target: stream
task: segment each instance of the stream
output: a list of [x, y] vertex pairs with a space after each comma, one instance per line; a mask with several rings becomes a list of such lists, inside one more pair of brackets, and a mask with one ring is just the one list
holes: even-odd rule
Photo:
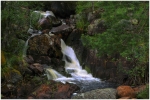
[[65, 43], [61, 38], [61, 50], [63, 54], [63, 59], [65, 62], [65, 70], [69, 75], [70, 73], [71, 77], [67, 77], [62, 75], [58, 72], [55, 70], [51, 68], [47, 68], [46, 71], [47, 76], [50, 81], [51, 79], [56, 81], [61, 82], [65, 84], [66, 82], [75, 84], [79, 86], [80, 88], [80, 92], [84, 92], [96, 89], [103, 88], [115, 88], [115, 85], [110, 83], [104, 82], [106, 81], [101, 81], [101, 79], [93, 77], [92, 74], [87, 72], [86, 70], [82, 69], [82, 67], [79, 62], [73, 49], [65, 44]]

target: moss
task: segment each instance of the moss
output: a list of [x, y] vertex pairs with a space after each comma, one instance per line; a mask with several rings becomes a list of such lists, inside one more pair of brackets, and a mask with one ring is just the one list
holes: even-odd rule
[[[20, 72], [21, 71], [19, 71], [16, 69], [6, 66], [3, 68], [2, 69], [1, 73], [2, 77], [1, 75], [2, 79], [3, 79], [7, 81], [11, 79], [12, 77], [12, 75], [17, 74], [17, 75], [22, 76]], [[14, 73], [15, 74], [13, 74], [13, 73]]]

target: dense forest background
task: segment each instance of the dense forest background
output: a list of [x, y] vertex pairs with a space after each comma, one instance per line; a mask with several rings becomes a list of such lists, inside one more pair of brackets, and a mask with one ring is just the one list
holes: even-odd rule
[[[130, 81], [130, 85], [138, 85], [145, 84], [149, 83], [149, 2], [147, 1], [140, 2], [140, 1], [133, 2], [129, 1], [120, 1], [116, 2], [110, 1], [81, 1], [77, 2], [68, 3], [75, 4], [75, 11], [74, 13], [79, 15], [78, 19], [76, 23], [76, 28], [81, 30], [82, 34], [81, 39], [84, 46], [97, 51], [97, 57], [107, 57], [107, 60], [114, 62], [124, 60], [124, 61], [132, 63], [132, 67], [128, 70], [124, 70], [122, 67], [123, 65], [121, 61], [119, 64], [118, 71], [124, 73], [128, 76]], [[48, 5], [52, 2], [45, 1], [47, 2], [38, 1], [36, 2], [28, 1], [1, 1], [1, 78], [2, 82], [7, 81], [11, 78], [11, 72], [13, 71], [17, 73], [21, 74], [20, 64], [22, 64], [26, 69], [27, 65], [22, 56], [23, 50], [25, 43], [29, 36], [30, 35], [26, 34], [28, 29], [30, 25], [30, 16], [33, 11], [36, 10], [46, 11], [48, 9]], [[90, 24], [91, 20], [87, 18], [88, 12], [91, 12], [91, 16], [95, 14], [97, 18], [97, 23], [101, 22], [100, 26], [104, 26], [100, 33], [97, 31], [91, 33], [89, 32], [91, 28]]]

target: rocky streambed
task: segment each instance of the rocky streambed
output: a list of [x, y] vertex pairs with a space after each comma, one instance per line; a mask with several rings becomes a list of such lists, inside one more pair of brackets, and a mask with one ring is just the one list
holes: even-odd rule
[[[73, 8], [71, 10], [70, 8], [63, 10], [65, 6], [60, 6], [60, 2], [54, 2], [51, 8], [56, 9], [52, 12], [48, 11], [47, 12], [41, 11], [34, 11], [30, 22], [31, 26], [28, 31], [29, 38], [26, 40], [24, 52], [23, 54], [24, 60], [18, 63], [18, 67], [15, 68], [18, 70], [13, 70], [9, 76], [9, 81], [4, 81], [2, 78], [1, 95], [2, 99], [42, 99], [98, 99], [114, 99], [123, 97], [128, 98], [134, 98], [138, 92], [143, 90], [146, 87], [144, 86], [134, 88], [128, 87], [130, 86], [118, 88], [116, 87], [120, 85], [127, 81], [128, 77], [123, 73], [116, 74], [117, 67], [120, 62], [111, 62], [107, 57], [103, 57], [99, 58], [96, 55], [97, 51], [95, 50], [84, 47], [81, 38], [82, 33], [85, 33], [91, 36], [97, 33], [103, 33], [107, 28], [105, 25], [105, 21], [100, 19], [96, 14], [102, 13], [102, 9], [97, 10], [94, 14], [90, 12], [87, 14], [87, 12], [82, 14], [71, 15], [70, 11], [71, 12]], [[81, 64], [81, 66], [92, 73], [94, 77], [99, 78], [103, 80], [107, 80], [100, 83], [84, 83], [80, 82], [77, 84], [70, 83], [68, 82], [65, 84], [51, 80], [48, 80], [46, 74], [46, 68], [52, 68], [56, 70], [60, 73], [70, 78], [70, 74], [66, 73], [64, 66], [66, 62], [62, 61], [63, 55], [61, 51], [61, 39], [63, 39], [67, 45], [72, 46]], [[89, 16], [85, 19], [90, 22], [87, 32], [80, 29], [76, 28], [76, 22], [79, 21], [84, 14]], [[122, 60], [124, 63], [124, 66], [128, 66], [130, 62], [124, 62], [123, 57]], [[89, 84], [91, 87], [93, 84], [93, 87], [89, 88]], [[60, 12], [60, 7], [62, 8]]]

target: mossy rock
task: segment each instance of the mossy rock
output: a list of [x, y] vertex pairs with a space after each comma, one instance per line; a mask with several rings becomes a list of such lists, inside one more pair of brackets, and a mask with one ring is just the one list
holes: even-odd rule
[[20, 81], [21, 79], [22, 81], [22, 76], [20, 72], [20, 71], [17, 70], [13, 68], [9, 67], [7, 67], [7, 66], [3, 68], [2, 71], [2, 78], [8, 82], [12, 83], [16, 83]]

